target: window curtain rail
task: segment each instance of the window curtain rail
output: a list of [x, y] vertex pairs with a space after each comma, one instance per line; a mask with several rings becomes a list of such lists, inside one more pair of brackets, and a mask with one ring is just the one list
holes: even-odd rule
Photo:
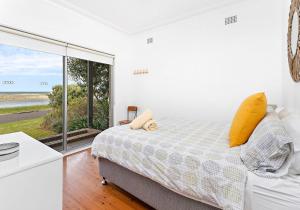
[[113, 65], [114, 55], [106, 53], [100, 51], [74, 44], [43, 36], [18, 29], [2, 25], [0, 25], [0, 43], [5, 44], [36, 50], [67, 56], [75, 57], [79, 58], [93, 61]]
[[50, 38], [45, 37], [40, 35], [35, 34], [21, 30], [10, 27], [5, 26], [1, 25], [0, 26], [0, 32], [3, 32], [9, 34], [31, 39], [44, 42], [51, 44], [53, 44], [66, 47], [67, 46], [67, 42], [64, 42], [60, 41]]

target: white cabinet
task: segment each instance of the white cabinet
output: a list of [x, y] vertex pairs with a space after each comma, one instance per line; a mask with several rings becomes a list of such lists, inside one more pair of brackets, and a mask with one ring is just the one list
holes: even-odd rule
[[15, 133], [4, 135], [0, 135], [0, 143], [15, 142], [20, 143], [20, 151], [18, 157], [4, 162], [0, 162], [0, 210], [62, 210], [63, 175], [63, 165], [62, 154], [59, 153], [36, 140], [21, 132]]

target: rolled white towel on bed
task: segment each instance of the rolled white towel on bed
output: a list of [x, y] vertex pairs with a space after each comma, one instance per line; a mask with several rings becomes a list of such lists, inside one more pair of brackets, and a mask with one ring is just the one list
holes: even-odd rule
[[145, 123], [152, 119], [152, 115], [153, 116], [151, 111], [149, 110], [147, 110], [144, 112], [135, 119], [130, 123], [130, 128], [135, 130], [137, 129], [141, 129]]
[[147, 131], [153, 131], [157, 130], [158, 127], [156, 122], [155, 121], [151, 119], [152, 120], [147, 121], [143, 126], [143, 129]]

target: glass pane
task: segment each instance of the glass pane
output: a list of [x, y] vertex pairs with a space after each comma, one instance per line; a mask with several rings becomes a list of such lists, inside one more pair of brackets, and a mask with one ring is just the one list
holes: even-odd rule
[[68, 84], [68, 123], [67, 127], [68, 129], [68, 133], [67, 150], [71, 150], [91, 143], [88, 137], [87, 109], [88, 103], [88, 90], [87, 86], [88, 80], [88, 61], [76, 58], [68, 57], [67, 60]]
[[40, 141], [58, 150], [62, 150], [62, 99], [63, 57], [58, 55], [50, 54], [27, 49], [4, 45], [0, 45], [0, 130], [0, 134], [5, 134], [15, 132], [23, 132]]
[[109, 126], [109, 92], [110, 77], [109, 74], [109, 65], [100, 63], [94, 63], [93, 66], [93, 105], [94, 103], [93, 110], [93, 124], [92, 126], [93, 128], [101, 131], [107, 129]]
[[94, 138], [102, 130], [106, 130], [109, 126], [109, 65], [88, 61], [76, 58], [68, 57], [67, 61], [68, 83], [68, 143], [67, 141], [68, 151], [82, 146], [91, 144]]

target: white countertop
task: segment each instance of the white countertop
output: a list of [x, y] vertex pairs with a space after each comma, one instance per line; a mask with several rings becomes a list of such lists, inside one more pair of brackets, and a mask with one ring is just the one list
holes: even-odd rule
[[16, 142], [20, 144], [19, 156], [10, 160], [0, 162], [0, 178], [1, 178], [35, 167], [57, 160], [64, 156], [60, 153], [43, 144], [37, 140], [29, 136], [22, 132], [18, 132], [16, 133], [7, 134], [3, 135], [0, 135], [0, 143]]

